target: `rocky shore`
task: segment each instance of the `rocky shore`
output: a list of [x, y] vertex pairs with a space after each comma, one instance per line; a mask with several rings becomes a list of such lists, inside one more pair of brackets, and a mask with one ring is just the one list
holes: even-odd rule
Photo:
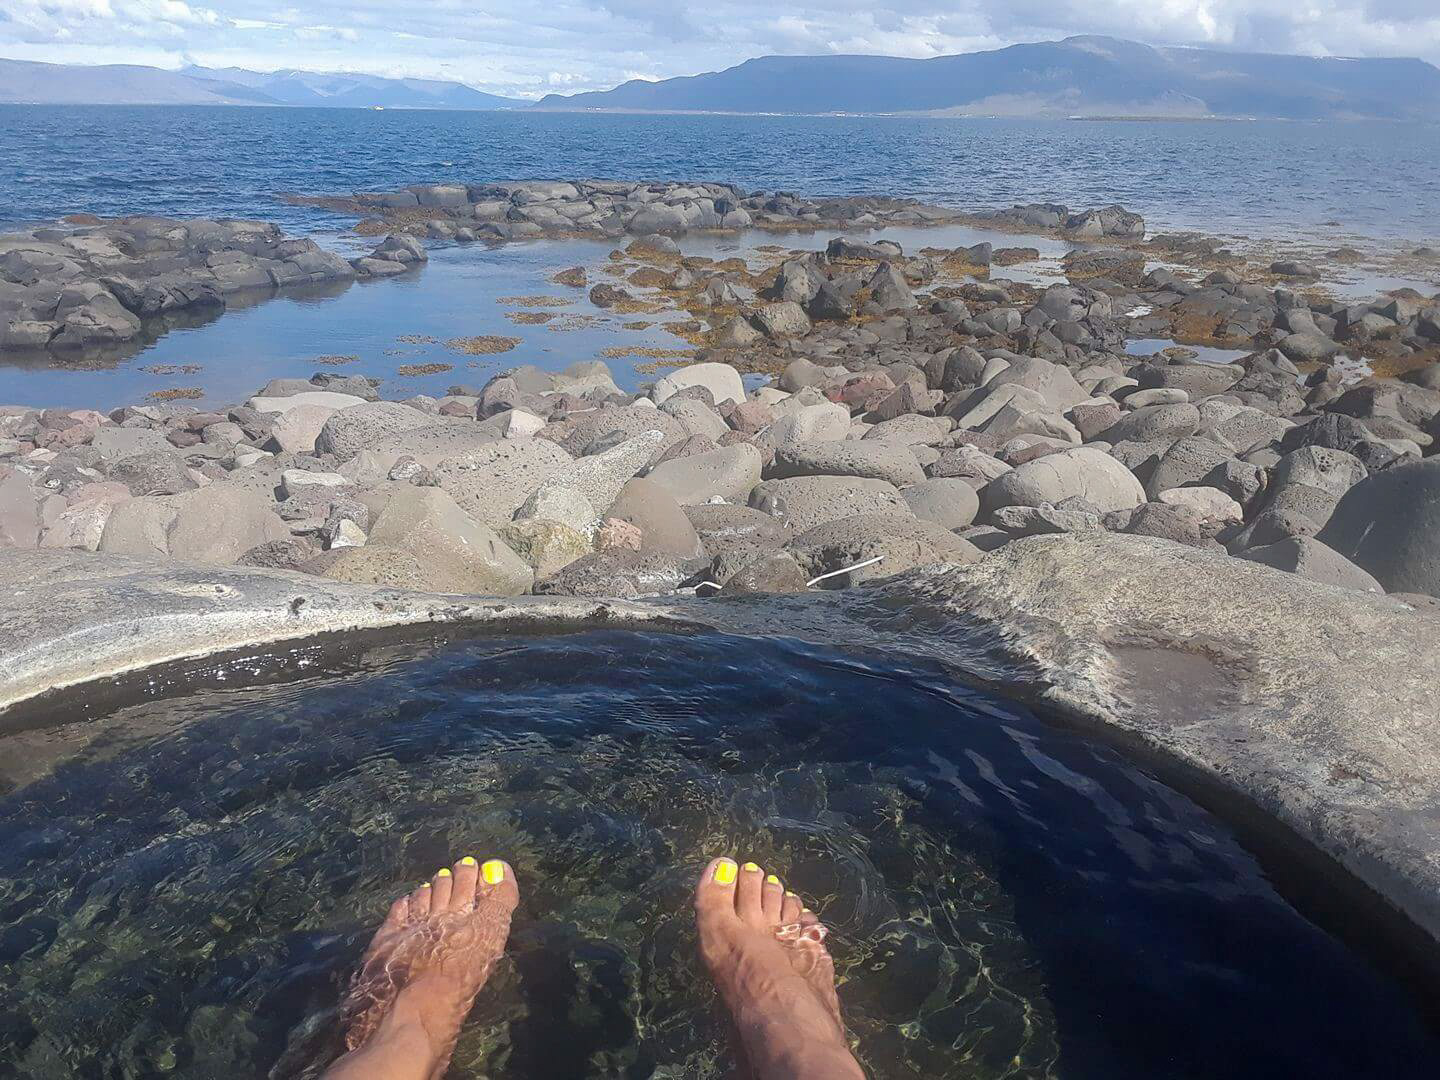
[[[380, 401], [379, 380], [330, 372], [269, 382], [246, 401], [210, 410], [179, 402], [97, 411], [0, 407], [0, 544], [291, 569], [339, 580], [438, 592], [631, 597], [684, 590], [706, 595], [840, 588], [934, 564], [971, 563], [1019, 538], [1056, 533], [1126, 533], [1206, 549], [1345, 589], [1396, 593], [1418, 607], [1440, 595], [1440, 417], [1440, 303], [1415, 293], [1346, 305], [1298, 289], [1307, 266], [1198, 270], [1152, 265], [1158, 248], [1219, 253], [1191, 238], [1144, 238], [1144, 221], [1117, 207], [1078, 213], [1056, 206], [1018, 207], [996, 218], [1104, 242], [1074, 246], [1064, 263], [1069, 282], [1043, 288], [990, 278], [991, 268], [1028, 257], [989, 244], [907, 253], [893, 241], [835, 237], [823, 251], [779, 253], [764, 270], [683, 253], [689, 229], [888, 224], [940, 220], [941, 211], [901, 200], [748, 196], [726, 185], [545, 184], [422, 187], [354, 200], [398, 230], [353, 265], [259, 225], [130, 219], [8, 249], [2, 266], [33, 268], [27, 297], [72, 274], [61, 295], [92, 296], [77, 309], [51, 313], [52, 348], [99, 307], [121, 316], [214, 298], [262, 275], [273, 287], [291, 273], [384, 275], [425, 259], [417, 232], [454, 239], [457, 226], [500, 239], [578, 229], [638, 234], [602, 268], [564, 273], [598, 305], [688, 312], [699, 351], [637, 394], [622, 392], [603, 361], [580, 362], [556, 373], [523, 366], [442, 396]], [[1205, 362], [1183, 346], [1134, 357], [1125, 348], [1137, 336], [1243, 341], [1232, 363]], [[1360, 359], [1391, 364], [1402, 376], [1368, 374]], [[769, 373], [768, 384], [747, 390], [743, 374]]]
[[387, 240], [368, 256], [348, 261], [304, 238], [285, 237], [277, 226], [259, 222], [130, 217], [105, 221], [83, 217], [65, 224], [0, 236], [0, 349], [72, 351], [130, 342], [161, 321], [181, 315], [223, 310], [229, 299], [398, 272], [427, 258], [423, 246], [406, 236]]

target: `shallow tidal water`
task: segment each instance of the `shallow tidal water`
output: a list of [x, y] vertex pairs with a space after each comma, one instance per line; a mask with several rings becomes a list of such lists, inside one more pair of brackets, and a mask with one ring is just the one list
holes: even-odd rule
[[1223, 823], [1107, 748], [922, 665], [771, 640], [597, 631], [571, 635], [389, 641], [342, 663], [297, 651], [312, 673], [277, 686], [230, 687], [251, 663], [232, 664], [187, 697], [76, 706], [0, 736], [0, 1074], [29, 1078], [313, 1076], [336, 1050], [332, 1011], [368, 935], [392, 898], [460, 854], [505, 854], [516, 866], [523, 894], [508, 951], [466, 1025], [451, 1077], [708, 1077], [729, 1075], [725, 1020], [697, 966], [689, 894], [698, 869], [713, 855], [732, 852], [780, 872], [830, 924], [848, 1025], [872, 1077], [1399, 1077], [1420, 1075], [1440, 1046], [1397, 985], [1293, 909]]

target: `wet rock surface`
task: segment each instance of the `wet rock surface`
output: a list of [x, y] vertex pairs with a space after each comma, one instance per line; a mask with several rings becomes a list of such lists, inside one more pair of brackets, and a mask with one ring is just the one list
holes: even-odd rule
[[128, 217], [87, 226], [49, 227], [0, 236], [0, 349], [71, 351], [126, 342], [140, 336], [147, 321], [199, 311], [224, 309], [227, 296], [349, 280], [356, 276], [356, 267], [306, 238], [285, 237], [276, 226], [258, 222]]

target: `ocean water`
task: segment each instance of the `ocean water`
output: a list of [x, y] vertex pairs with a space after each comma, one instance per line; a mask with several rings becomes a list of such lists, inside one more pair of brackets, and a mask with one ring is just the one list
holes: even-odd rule
[[333, 1010], [356, 959], [391, 898], [462, 854], [503, 854], [515, 865], [523, 893], [507, 956], [476, 1003], [449, 1077], [707, 1079], [728, 1075], [727, 1024], [697, 963], [689, 892], [706, 859], [728, 852], [775, 870], [828, 921], [848, 1025], [869, 1075], [888, 1080], [1412, 1078], [1440, 1054], [1440, 1042], [1405, 989], [1297, 910], [1225, 823], [1108, 748], [917, 662], [744, 637], [594, 631], [572, 636], [392, 639], [340, 660], [302, 644], [303, 681], [245, 687], [255, 656], [181, 679], [180, 697], [67, 707], [0, 738], [0, 1074], [25, 1079], [312, 1076], [338, 1045]]
[[578, 114], [187, 107], [0, 106], [0, 225], [48, 220], [70, 211], [259, 217], [299, 230], [334, 228], [336, 219], [321, 212], [282, 205], [276, 195], [394, 189], [413, 182], [595, 177], [636, 180], [707, 179], [815, 194], [908, 194], [971, 210], [1048, 199], [1079, 207], [1122, 202], [1156, 226], [1285, 239], [1297, 230], [1433, 243], [1440, 239], [1440, 125], [1249, 122], [1087, 122], [992, 119]]

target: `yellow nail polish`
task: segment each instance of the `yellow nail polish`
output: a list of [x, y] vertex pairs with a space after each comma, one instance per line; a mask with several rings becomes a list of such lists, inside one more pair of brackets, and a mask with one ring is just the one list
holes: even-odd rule
[[476, 862], [475, 858], [471, 856], [465, 856], [460, 860], [460, 864], [464, 866], [474, 866]]
[[802, 914], [813, 914], [812, 910], [808, 908], [802, 908]]
[[449, 868], [441, 868], [437, 873], [437, 877], [447, 877], [451, 876], [452, 872]]
[[790, 899], [798, 899], [798, 894], [788, 890], [785, 894], [786, 897]]
[[743, 865], [743, 869], [748, 872], [758, 872], [761, 868], [753, 862], [747, 862]]
[[482, 878], [486, 884], [495, 885], [502, 883], [505, 877], [505, 870], [503, 862], [494, 859], [485, 861], [481, 868]]
[[736, 865], [733, 861], [726, 859], [717, 863], [714, 872], [714, 881], [719, 884], [726, 885], [733, 883], [736, 878]]
[[779, 877], [773, 874], [769, 874], [765, 879], [768, 884], [777, 885], [781, 883]]
[[420, 888], [431, 888], [431, 882], [425, 882], [420, 885]]

